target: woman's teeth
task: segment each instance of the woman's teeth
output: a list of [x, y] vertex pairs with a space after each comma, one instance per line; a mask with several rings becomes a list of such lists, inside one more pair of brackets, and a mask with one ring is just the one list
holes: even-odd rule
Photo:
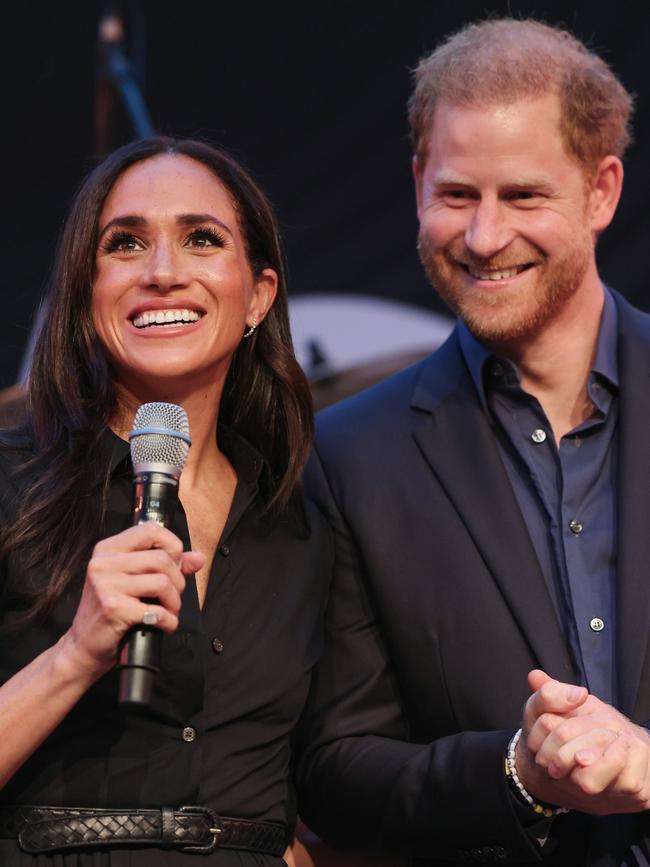
[[204, 315], [197, 311], [184, 308], [173, 310], [150, 310], [137, 315], [132, 320], [135, 327], [140, 328], [155, 325], [163, 325], [184, 323], [188, 323], [197, 321]]

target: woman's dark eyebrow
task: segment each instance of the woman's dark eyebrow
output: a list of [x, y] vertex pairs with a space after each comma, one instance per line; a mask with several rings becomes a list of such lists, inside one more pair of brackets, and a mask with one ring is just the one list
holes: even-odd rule
[[177, 223], [182, 226], [190, 226], [208, 222], [212, 222], [218, 225], [230, 234], [232, 235], [231, 229], [221, 220], [209, 213], [199, 213], [197, 214], [189, 213], [179, 215], [176, 219]]
[[144, 217], [133, 215], [122, 215], [114, 218], [108, 222], [100, 232], [99, 237], [100, 238], [111, 228], [117, 225], [129, 228], [139, 228], [146, 224], [146, 221]]
[[[176, 222], [181, 226], [191, 226], [209, 222], [215, 223], [232, 236], [232, 232], [228, 225], [213, 215], [208, 213], [188, 213], [177, 215]], [[100, 240], [108, 230], [114, 226], [119, 226], [129, 228], [140, 228], [146, 225], [147, 221], [144, 217], [136, 215], [119, 215], [109, 221], [101, 231], [99, 236]]]

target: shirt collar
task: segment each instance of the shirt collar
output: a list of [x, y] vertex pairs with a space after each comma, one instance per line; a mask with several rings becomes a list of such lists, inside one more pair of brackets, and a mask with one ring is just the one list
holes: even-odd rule
[[99, 438], [96, 445], [97, 455], [102, 465], [108, 466], [111, 475], [128, 459], [130, 459], [130, 450], [129, 443], [118, 436], [110, 428], [106, 428], [102, 433]]
[[[604, 303], [594, 362], [591, 369], [591, 379], [597, 376], [605, 380], [614, 390], [618, 389], [619, 383], [617, 353], [618, 331], [618, 314], [615, 301], [609, 289], [604, 286]], [[508, 359], [497, 356], [493, 353], [471, 333], [463, 321], [458, 320], [458, 333], [461, 350], [483, 407], [487, 412], [487, 400], [484, 381], [484, 372], [488, 363], [498, 363], [506, 367], [520, 383], [520, 376], [517, 366]]]
[[[232, 465], [240, 481], [246, 484], [253, 484], [258, 483], [263, 472], [270, 473], [267, 463], [259, 451], [255, 448], [242, 436], [230, 427], [220, 425], [218, 433], [220, 447]], [[108, 466], [111, 476], [118, 471], [131, 471], [129, 443], [118, 436], [108, 427], [100, 437], [97, 444], [97, 454], [103, 466]]]

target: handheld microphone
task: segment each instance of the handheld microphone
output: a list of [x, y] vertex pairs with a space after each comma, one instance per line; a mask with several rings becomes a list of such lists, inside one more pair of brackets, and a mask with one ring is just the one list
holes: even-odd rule
[[[134, 470], [133, 485], [133, 526], [153, 520], [165, 528], [171, 525], [177, 507], [179, 478], [191, 443], [187, 414], [179, 405], [160, 402], [142, 404], [136, 413], [133, 430], [129, 434], [132, 462]], [[122, 643], [118, 663], [120, 671], [118, 701], [120, 705], [141, 707], [149, 705], [155, 676], [160, 670], [162, 632], [151, 625], [143, 624], [129, 630]]]

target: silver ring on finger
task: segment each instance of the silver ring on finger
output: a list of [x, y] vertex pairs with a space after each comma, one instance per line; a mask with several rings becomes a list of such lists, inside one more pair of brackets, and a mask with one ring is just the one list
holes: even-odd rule
[[144, 625], [153, 626], [157, 624], [159, 618], [157, 612], [146, 609], [143, 614], [142, 618], [142, 622]]

